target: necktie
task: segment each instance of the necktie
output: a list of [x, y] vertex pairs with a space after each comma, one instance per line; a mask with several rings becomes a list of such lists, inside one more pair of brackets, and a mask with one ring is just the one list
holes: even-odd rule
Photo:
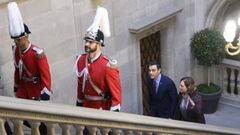
[[153, 87], [156, 93], [157, 93], [156, 81], [153, 81]]

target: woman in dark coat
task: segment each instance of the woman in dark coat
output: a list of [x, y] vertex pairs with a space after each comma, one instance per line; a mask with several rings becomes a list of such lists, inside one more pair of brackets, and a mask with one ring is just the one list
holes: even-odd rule
[[202, 100], [201, 96], [197, 93], [196, 89], [197, 89], [194, 83], [194, 80], [190, 77], [183, 77], [180, 81], [180, 85], [179, 87], [180, 91], [178, 97], [178, 102], [176, 111], [175, 115], [175, 119], [178, 120], [186, 121], [190, 122], [201, 123], [205, 124], [205, 120], [204, 115], [202, 111]]

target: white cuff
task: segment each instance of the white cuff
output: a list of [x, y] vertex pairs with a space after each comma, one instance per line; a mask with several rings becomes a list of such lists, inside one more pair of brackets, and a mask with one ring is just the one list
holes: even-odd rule
[[45, 94], [51, 95], [51, 92], [45, 87], [41, 90], [41, 94], [47, 93]]
[[119, 110], [119, 112], [121, 107], [120, 104], [119, 104], [115, 106], [111, 106], [110, 111]]
[[78, 104], [79, 103], [83, 103], [83, 100], [79, 99], [77, 99]]

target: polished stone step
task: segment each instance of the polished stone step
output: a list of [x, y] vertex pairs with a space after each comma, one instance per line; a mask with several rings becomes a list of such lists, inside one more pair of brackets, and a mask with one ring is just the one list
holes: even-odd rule
[[240, 110], [240, 96], [236, 95], [232, 95], [226, 96], [225, 95], [220, 98], [220, 103], [227, 105], [228, 105], [239, 108]]

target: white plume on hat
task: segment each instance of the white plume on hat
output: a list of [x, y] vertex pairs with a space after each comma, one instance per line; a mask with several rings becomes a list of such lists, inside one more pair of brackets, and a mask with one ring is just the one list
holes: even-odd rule
[[91, 31], [93, 32], [97, 32], [100, 26], [100, 30], [104, 33], [104, 36], [109, 37], [111, 36], [110, 27], [109, 22], [108, 13], [107, 9], [102, 7], [98, 6], [96, 12], [96, 14], [94, 20], [92, 24], [87, 30], [87, 32]]
[[8, 17], [9, 29], [9, 33], [11, 37], [16, 37], [22, 34], [23, 32], [24, 34], [24, 25], [22, 17], [19, 9], [16, 3], [17, 2], [10, 2], [8, 5]]

